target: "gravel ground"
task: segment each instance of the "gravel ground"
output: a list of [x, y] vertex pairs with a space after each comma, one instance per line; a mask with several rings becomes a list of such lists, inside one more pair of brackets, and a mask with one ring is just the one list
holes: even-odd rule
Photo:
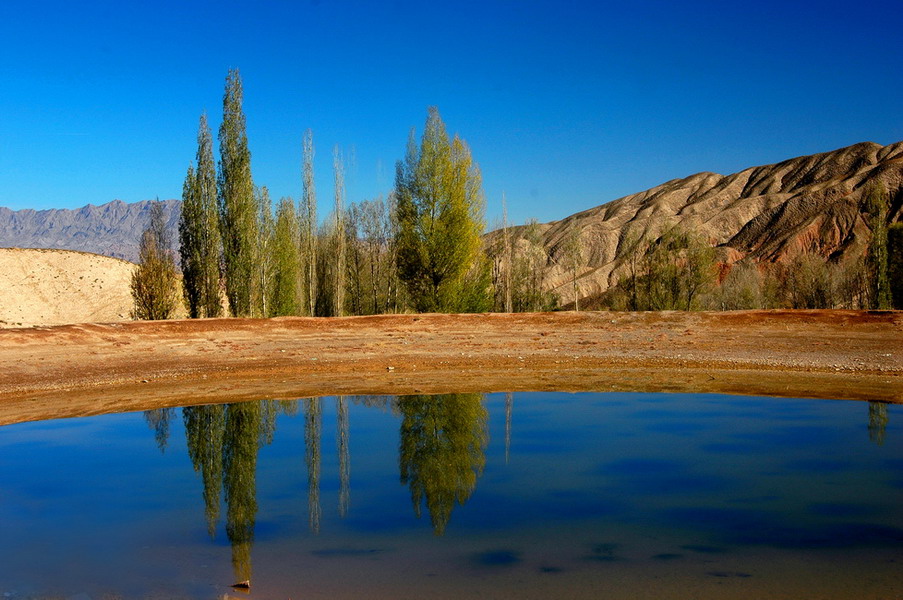
[[714, 313], [617, 313], [607, 312], [452, 315], [390, 315], [338, 318], [221, 319], [74, 325], [0, 330], [0, 424], [33, 420], [257, 398], [292, 398], [321, 395], [438, 393], [456, 391], [680, 391], [854, 399], [903, 402], [903, 311], [738, 311]]

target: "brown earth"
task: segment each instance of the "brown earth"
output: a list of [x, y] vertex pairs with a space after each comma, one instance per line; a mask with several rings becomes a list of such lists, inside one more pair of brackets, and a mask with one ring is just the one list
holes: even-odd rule
[[338, 318], [217, 319], [77, 325], [0, 330], [0, 424], [173, 406], [265, 398], [295, 398], [319, 395], [388, 394], [546, 390], [590, 391], [702, 392], [903, 402], [903, 311], [742, 311], [718, 313], [561, 313], [453, 315], [391, 315]]

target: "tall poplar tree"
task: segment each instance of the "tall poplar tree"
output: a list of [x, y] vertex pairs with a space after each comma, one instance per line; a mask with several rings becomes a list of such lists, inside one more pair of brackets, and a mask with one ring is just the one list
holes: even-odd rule
[[312, 132], [309, 128], [305, 133], [303, 140], [302, 182], [303, 186], [302, 196], [299, 209], [299, 216], [301, 223], [301, 244], [302, 266], [303, 272], [302, 277], [306, 314], [313, 316], [316, 310], [317, 288], [317, 209], [313, 165], [313, 161], [315, 152], [312, 137]]
[[299, 248], [299, 228], [297, 215], [294, 202], [291, 198], [282, 198], [277, 208], [273, 246], [273, 255], [274, 269], [270, 316], [298, 315], [301, 307], [300, 272], [301, 266]]
[[271, 315], [271, 300], [275, 271], [275, 258], [273, 252], [275, 233], [275, 225], [272, 212], [272, 205], [267, 187], [263, 186], [255, 190], [255, 204], [258, 212], [257, 231], [257, 240], [253, 255], [254, 273], [254, 278], [251, 283], [252, 290], [253, 306], [252, 315], [266, 318]]
[[200, 120], [198, 138], [197, 167], [196, 175], [197, 181], [197, 189], [202, 227], [200, 239], [201, 259], [201, 304], [204, 317], [218, 317], [222, 314], [221, 282], [220, 272], [221, 243], [217, 204], [217, 176], [213, 153], [213, 141], [206, 114], [203, 113]]
[[183, 200], [179, 228], [181, 265], [183, 274], [183, 289], [191, 318], [220, 316], [222, 309], [220, 293], [220, 239], [217, 209], [217, 185], [212, 138], [205, 112], [200, 118], [198, 133], [197, 172], [190, 167], [183, 188]]
[[220, 153], [220, 167], [218, 177], [218, 203], [223, 249], [225, 287], [231, 313], [235, 316], [247, 316], [251, 315], [254, 281], [254, 259], [257, 236], [257, 208], [255, 200], [246, 130], [246, 123], [242, 107], [243, 97], [242, 83], [238, 70], [230, 70], [227, 76], [223, 104], [223, 119], [219, 131]]
[[201, 291], [200, 278], [200, 251], [199, 210], [196, 185], [196, 177], [193, 165], [189, 166], [183, 185], [182, 202], [179, 225], [180, 259], [183, 293], [187, 305], [189, 318], [199, 318], [200, 314], [200, 297]]
[[412, 131], [405, 160], [397, 163], [395, 191], [399, 229], [396, 240], [399, 277], [406, 285], [410, 299], [417, 310], [451, 312], [478, 309], [488, 303], [489, 265], [482, 253], [480, 237], [484, 226], [483, 220], [484, 200], [479, 169], [473, 161], [468, 146], [456, 135], [451, 142], [437, 108], [430, 107], [420, 147], [415, 144]]
[[337, 144], [333, 154], [334, 161], [335, 193], [333, 243], [334, 254], [332, 258], [335, 262], [333, 270], [332, 291], [333, 301], [332, 316], [343, 316], [345, 309], [346, 257], [345, 220], [344, 200], [345, 196], [344, 171], [344, 160]]
[[875, 185], [869, 190], [866, 200], [866, 207], [869, 214], [869, 224], [872, 231], [872, 235], [868, 250], [868, 262], [870, 282], [870, 308], [877, 309], [888, 309], [892, 307], [890, 284], [888, 273], [888, 257], [887, 240], [888, 236], [887, 217], [887, 195], [884, 187], [880, 183]]

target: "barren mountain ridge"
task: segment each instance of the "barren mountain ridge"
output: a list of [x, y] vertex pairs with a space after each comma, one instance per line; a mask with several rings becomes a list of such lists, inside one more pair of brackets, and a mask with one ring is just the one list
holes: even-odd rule
[[886, 146], [865, 142], [830, 152], [795, 158], [775, 164], [749, 168], [728, 176], [705, 172], [664, 183], [658, 186], [540, 226], [541, 242], [549, 256], [545, 281], [556, 290], [563, 304], [574, 302], [569, 273], [563, 267], [563, 245], [572, 229], [577, 228], [582, 245], [585, 265], [579, 276], [581, 297], [599, 295], [617, 282], [623, 271], [626, 241], [641, 234], [648, 242], [658, 239], [662, 233], [675, 225], [701, 234], [717, 247], [719, 260], [729, 265], [741, 260], [781, 262], [804, 252], [815, 252], [836, 260], [864, 252], [871, 234], [863, 202], [870, 187], [881, 182], [890, 195], [889, 222], [903, 220], [903, 141]]

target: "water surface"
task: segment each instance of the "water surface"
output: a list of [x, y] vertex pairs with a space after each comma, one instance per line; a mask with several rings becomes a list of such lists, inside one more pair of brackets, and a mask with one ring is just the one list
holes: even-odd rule
[[0, 592], [10, 599], [35, 596], [221, 598], [235, 581], [251, 579], [251, 598], [551, 598], [722, 598], [887, 598], [903, 594], [903, 440], [901, 407], [874, 403], [697, 395], [518, 393], [396, 397], [339, 397], [203, 406], [0, 427]]

